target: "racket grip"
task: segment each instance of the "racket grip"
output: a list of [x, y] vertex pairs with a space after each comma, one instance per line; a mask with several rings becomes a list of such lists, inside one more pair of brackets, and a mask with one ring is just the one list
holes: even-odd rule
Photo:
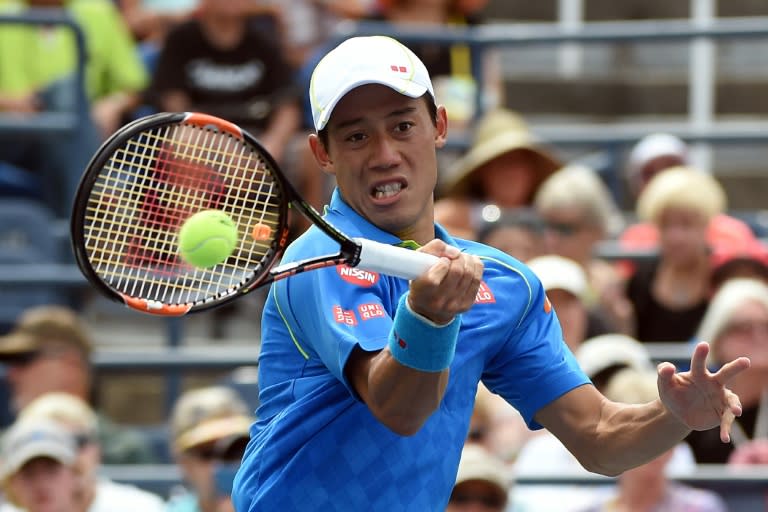
[[433, 255], [360, 238], [354, 238], [354, 241], [361, 245], [360, 260], [357, 266], [363, 269], [411, 280], [415, 279], [437, 262], [440, 259]]

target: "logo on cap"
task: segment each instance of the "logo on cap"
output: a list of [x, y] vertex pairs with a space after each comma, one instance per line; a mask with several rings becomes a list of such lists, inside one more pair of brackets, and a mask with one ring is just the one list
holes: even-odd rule
[[404, 73], [408, 73], [408, 70], [406, 66], [391, 65], [390, 68], [392, 71], [397, 72]]

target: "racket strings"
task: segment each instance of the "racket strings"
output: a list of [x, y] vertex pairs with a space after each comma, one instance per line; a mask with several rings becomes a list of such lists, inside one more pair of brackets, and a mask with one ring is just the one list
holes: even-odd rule
[[[85, 214], [85, 244], [89, 259], [96, 273], [111, 286], [122, 293], [168, 304], [194, 304], [233, 293], [271, 257], [275, 237], [279, 236], [283, 222], [282, 193], [269, 164], [250, 144], [231, 135], [192, 125], [177, 124], [152, 129], [130, 137], [105, 163], [92, 188]], [[205, 209], [218, 209], [228, 214], [238, 227], [238, 242], [232, 254], [225, 262], [208, 269], [194, 268], [184, 262], [178, 255], [178, 229], [189, 216]], [[258, 239], [250, 235], [255, 225], [260, 227]], [[263, 235], [266, 226], [269, 236]]]

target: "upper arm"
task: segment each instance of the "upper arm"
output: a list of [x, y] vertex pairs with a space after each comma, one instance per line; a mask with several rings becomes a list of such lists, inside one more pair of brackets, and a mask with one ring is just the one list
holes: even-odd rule
[[581, 461], [589, 453], [591, 442], [598, 440], [598, 430], [604, 407], [607, 401], [593, 385], [589, 384], [577, 387], [566, 393], [542, 408], [536, 413], [535, 420], [559, 439], [567, 449]]

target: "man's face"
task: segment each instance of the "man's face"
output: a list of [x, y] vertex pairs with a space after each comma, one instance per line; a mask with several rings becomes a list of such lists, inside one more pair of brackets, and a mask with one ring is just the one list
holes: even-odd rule
[[67, 347], [55, 345], [43, 348], [37, 352], [22, 359], [15, 360], [9, 363], [7, 377], [12, 390], [14, 409], [19, 410], [36, 398], [48, 392], [71, 390], [74, 380], [82, 378], [83, 368], [81, 357], [77, 351]]
[[433, 192], [437, 182], [437, 167], [436, 148], [444, 146], [447, 127], [445, 109], [439, 107], [436, 126], [430, 116], [425, 99], [406, 97], [387, 87], [379, 85], [364, 85], [349, 92], [336, 106], [328, 124], [328, 148], [313, 143], [316, 158], [326, 172], [335, 175], [338, 186], [346, 202], [375, 225], [404, 239], [411, 239], [424, 243], [434, 237]]
[[11, 492], [23, 509], [32, 512], [64, 512], [77, 510], [77, 503], [80, 492], [78, 476], [72, 468], [50, 458], [42, 457], [33, 459], [27, 463], [15, 474], [9, 480]]

